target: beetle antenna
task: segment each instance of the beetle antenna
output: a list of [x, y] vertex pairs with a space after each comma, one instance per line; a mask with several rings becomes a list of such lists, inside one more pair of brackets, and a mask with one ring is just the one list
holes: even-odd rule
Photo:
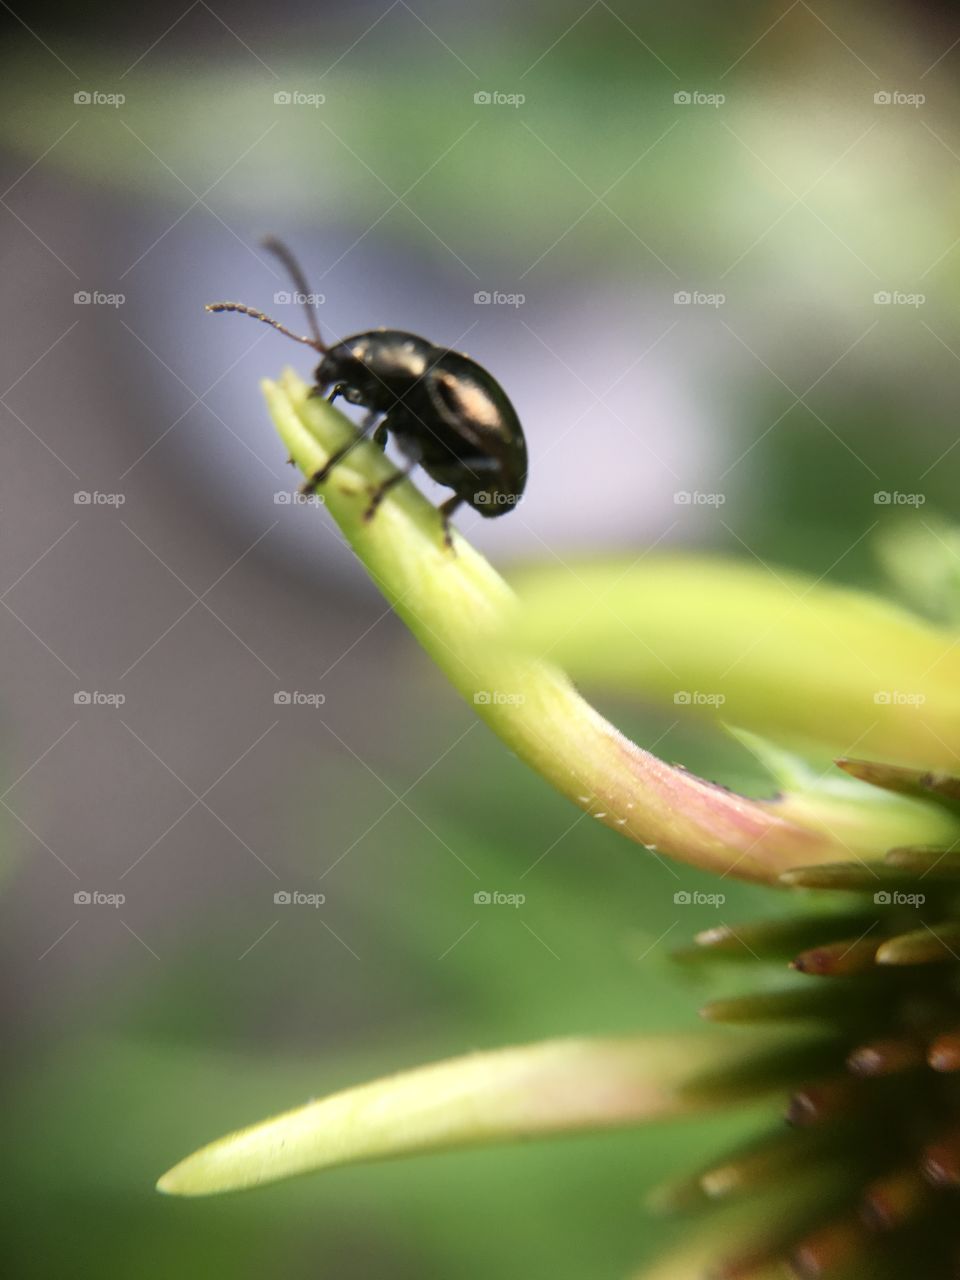
[[298, 335], [265, 314], [251, 307], [242, 304], [231, 302], [219, 302], [212, 304], [206, 304], [205, 309], [210, 312], [235, 312], [247, 315], [273, 327], [286, 336], [294, 340], [324, 352], [326, 348], [319, 339]]
[[261, 245], [276, 256], [286, 269], [296, 290], [304, 298], [304, 307], [308, 324], [318, 350], [325, 351], [326, 347], [322, 340], [313, 306], [308, 301], [311, 291], [302, 268], [292, 252], [284, 243], [272, 235], [262, 238]]

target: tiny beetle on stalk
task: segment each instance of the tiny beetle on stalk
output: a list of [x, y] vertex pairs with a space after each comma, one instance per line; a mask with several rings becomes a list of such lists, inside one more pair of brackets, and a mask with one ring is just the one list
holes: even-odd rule
[[[407, 464], [375, 489], [364, 517], [371, 520], [387, 492], [419, 464], [433, 480], [454, 492], [440, 507], [445, 543], [451, 547], [450, 516], [463, 503], [488, 518], [502, 515], [520, 500], [527, 478], [526, 442], [518, 416], [502, 388], [486, 370], [464, 354], [443, 348], [409, 332], [381, 328], [325, 343], [311, 307], [305, 306], [311, 336], [299, 336], [255, 308], [229, 301], [206, 305], [211, 312], [231, 311], [251, 316], [321, 353], [312, 394], [326, 396], [331, 403], [339, 396], [368, 410], [355, 439], [330, 457], [324, 467], [307, 480], [302, 491], [312, 494], [357, 444], [369, 436], [383, 449], [391, 432]], [[300, 295], [310, 294], [304, 275], [288, 247], [270, 237], [262, 243], [283, 262]]]

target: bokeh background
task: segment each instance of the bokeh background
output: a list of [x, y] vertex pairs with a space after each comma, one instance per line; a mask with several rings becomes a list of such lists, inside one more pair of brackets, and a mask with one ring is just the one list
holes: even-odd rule
[[[5, 1025], [5, 1253], [14, 1275], [371, 1277], [618, 1276], [653, 1254], [667, 1229], [642, 1210], [644, 1193], [707, 1146], [704, 1124], [338, 1172], [219, 1202], [166, 1202], [151, 1190], [160, 1172], [208, 1138], [342, 1085], [435, 1057], [555, 1034], [691, 1026], [704, 991], [670, 961], [670, 946], [716, 917], [709, 907], [676, 910], [674, 892], [703, 884], [586, 821], [510, 757], [445, 686], [388, 612], [321, 509], [287, 501], [296, 484], [258, 398], [257, 379], [310, 356], [250, 321], [204, 313], [208, 300], [242, 299], [300, 327], [286, 279], [257, 243], [270, 230], [304, 259], [327, 334], [389, 324], [468, 350], [501, 378], [524, 420], [533, 457], [528, 499], [506, 520], [457, 522], [502, 568], [604, 552], [699, 548], [855, 583], [877, 582], [876, 540], [893, 521], [951, 512], [958, 482], [960, 19], [951, 4], [565, 2], [464, 6], [438, 0], [184, 5], [3, 6], [0, 87], [4, 461], [0, 473], [4, 893], [0, 903]], [[682, 709], [669, 716], [626, 696], [606, 707], [639, 742], [731, 785], [763, 786], [744, 754]], [[520, 909], [475, 906], [477, 890], [525, 894]], [[757, 892], [727, 885], [727, 914], [752, 911]], [[320, 907], [275, 902], [291, 892], [325, 895]], [[123, 894], [120, 906], [74, 897]]]

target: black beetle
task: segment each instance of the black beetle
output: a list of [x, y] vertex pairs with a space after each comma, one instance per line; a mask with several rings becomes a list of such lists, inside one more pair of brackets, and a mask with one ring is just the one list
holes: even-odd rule
[[[511, 402], [493, 376], [466, 355], [436, 346], [412, 333], [381, 328], [325, 344], [312, 309], [306, 308], [311, 337], [298, 336], [258, 310], [238, 303], [221, 302], [207, 305], [209, 312], [233, 311], [252, 316], [322, 353], [312, 394], [343, 398], [368, 410], [357, 437], [331, 457], [303, 486], [303, 492], [314, 492], [357, 443], [371, 435], [382, 448], [392, 432], [408, 464], [374, 490], [364, 518], [371, 519], [388, 491], [420, 464], [434, 481], [455, 491], [440, 507], [445, 540], [451, 546], [449, 520], [454, 510], [464, 502], [485, 517], [499, 517], [520, 500], [527, 478], [527, 452], [522, 428]], [[298, 263], [285, 245], [269, 237], [263, 244], [282, 261], [303, 298], [310, 292]]]

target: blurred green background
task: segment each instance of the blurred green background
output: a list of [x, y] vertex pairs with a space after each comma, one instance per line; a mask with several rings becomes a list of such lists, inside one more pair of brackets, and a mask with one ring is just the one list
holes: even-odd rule
[[[532, 461], [529, 497], [509, 521], [460, 521], [502, 568], [536, 559], [565, 564], [593, 551], [703, 548], [864, 585], [879, 581], [874, 545], [885, 530], [951, 513], [957, 482], [960, 18], [949, 4], [490, 4], [207, 4], [5, 9], [0, 110], [5, 464], [0, 472], [6, 876], [0, 935], [6, 984], [6, 1251], [13, 1275], [486, 1276], [616, 1277], [653, 1254], [668, 1228], [642, 1210], [644, 1192], [697, 1159], [738, 1119], [342, 1171], [219, 1202], [165, 1202], [151, 1188], [170, 1163], [219, 1133], [352, 1082], [463, 1051], [558, 1034], [693, 1026], [705, 989], [668, 954], [718, 912], [673, 904], [678, 889], [712, 887], [591, 825], [508, 756], [443, 685], [384, 607], [321, 512], [283, 501], [294, 485], [258, 398], [257, 379], [304, 355], [247, 322], [205, 315], [203, 302], [237, 297], [297, 327], [301, 319], [257, 237], [272, 230], [304, 258], [328, 334], [393, 324], [469, 350], [502, 380], [526, 424]], [[764, 789], [745, 753], [707, 728], [624, 699], [604, 709], [643, 745], [727, 784]], [[770, 908], [761, 891], [727, 884], [724, 920]], [[476, 906], [481, 889], [527, 895], [521, 909]], [[322, 908], [276, 904], [275, 892], [324, 893]], [[74, 901], [85, 892], [125, 895], [121, 907]], [[275, 701], [278, 692], [324, 695], [322, 704]]]

